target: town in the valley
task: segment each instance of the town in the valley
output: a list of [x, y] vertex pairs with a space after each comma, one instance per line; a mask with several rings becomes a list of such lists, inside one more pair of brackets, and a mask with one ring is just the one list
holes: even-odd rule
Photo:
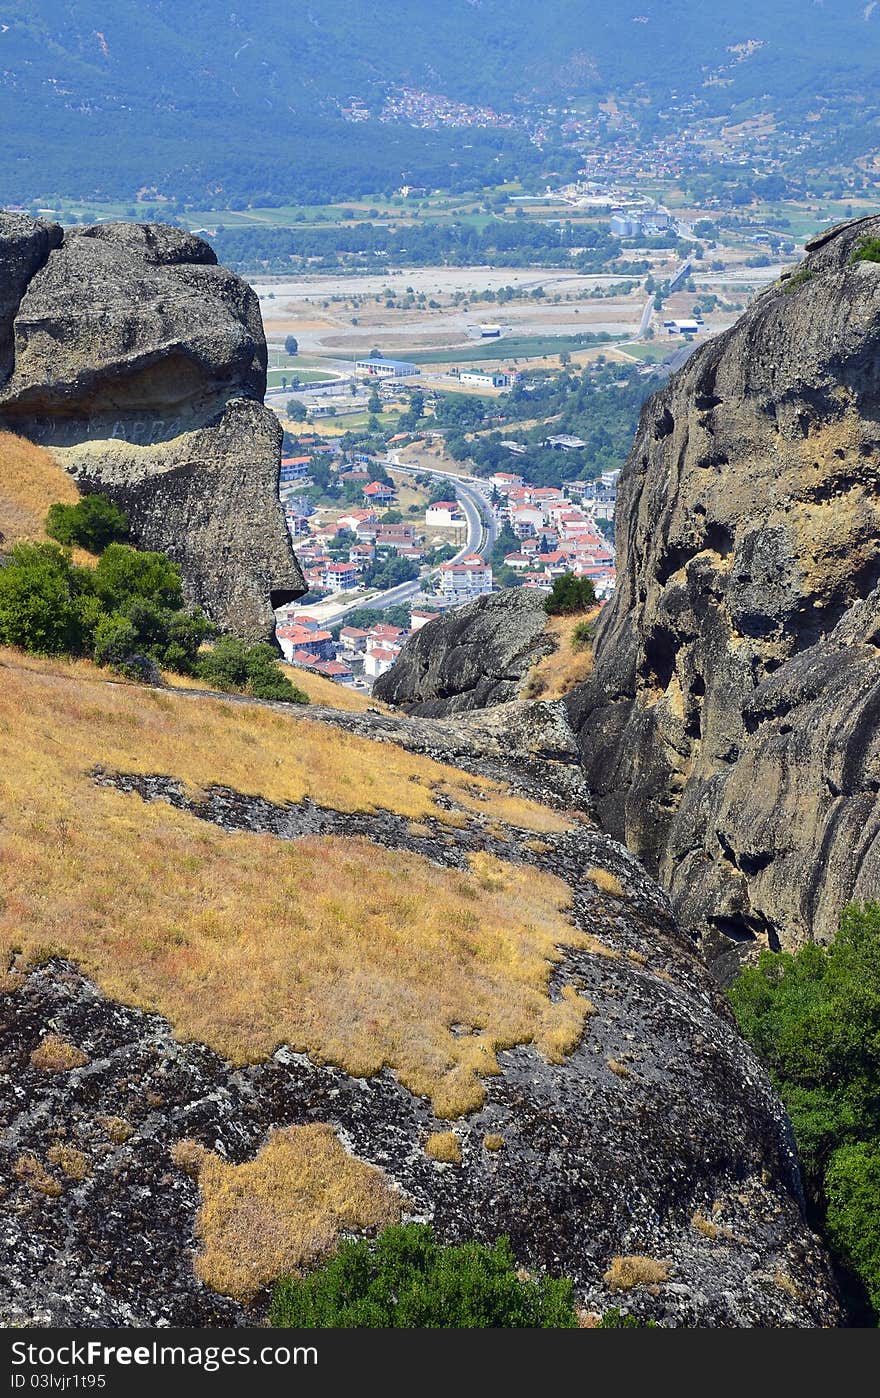
[[[425, 465], [437, 434], [415, 432], [392, 441], [384, 458], [342, 450], [338, 443], [304, 432], [281, 463], [280, 495], [292, 542], [309, 588], [306, 596], [278, 611], [277, 638], [287, 663], [352, 688], [369, 691], [375, 680], [392, 666], [408, 636], [445, 612], [468, 604], [505, 584], [550, 593], [554, 579], [567, 573], [591, 579], [600, 603], [610, 596], [615, 583], [614, 546], [602, 531], [613, 522], [619, 470], [607, 471], [595, 480], [571, 480], [558, 487], [537, 485], [515, 466], [525, 449], [515, 441], [507, 443], [512, 467], [481, 478]], [[315, 503], [315, 476], [342, 487], [345, 503]], [[562, 453], [583, 448], [581, 439], [561, 433], [544, 444]]]

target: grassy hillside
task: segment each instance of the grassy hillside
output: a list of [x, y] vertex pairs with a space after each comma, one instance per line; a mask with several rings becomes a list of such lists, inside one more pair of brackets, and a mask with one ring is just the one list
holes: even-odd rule
[[592, 643], [584, 638], [584, 628], [590, 627], [598, 619], [599, 608], [587, 614], [551, 617], [548, 621], [547, 630], [555, 641], [555, 649], [536, 663], [526, 676], [523, 686], [523, 697], [547, 701], [560, 699], [587, 679], [592, 669]]
[[0, 478], [0, 550], [5, 551], [19, 541], [46, 541], [44, 525], [48, 509], [55, 502], [74, 504], [79, 498], [79, 493], [73, 481], [45, 450], [9, 432], [0, 431], [0, 463], [2, 467]]
[[[437, 1114], [453, 1116], [478, 1105], [498, 1048], [532, 1040], [547, 1057], [558, 1058], [576, 1044], [591, 1006], [572, 991], [551, 1002], [547, 983], [561, 943], [603, 950], [569, 921], [570, 892], [559, 879], [531, 868], [475, 853], [459, 871], [440, 868], [418, 854], [385, 848], [364, 838], [310, 837], [292, 841], [222, 830], [190, 812], [94, 783], [93, 771], [172, 775], [193, 798], [215, 784], [282, 803], [311, 799], [344, 812], [393, 812], [416, 823], [432, 817], [450, 833], [482, 815], [537, 834], [569, 828], [565, 817], [442, 764], [273, 709], [110, 682], [89, 664], [44, 661], [0, 651], [0, 854], [4, 869], [0, 938], [5, 964], [18, 970], [56, 953], [76, 960], [110, 997], [167, 1015], [180, 1036], [205, 1042], [236, 1062], [260, 1060], [283, 1042], [361, 1076], [391, 1065], [411, 1090], [431, 1097]], [[453, 1024], [479, 1025], [479, 1033], [456, 1038]]]

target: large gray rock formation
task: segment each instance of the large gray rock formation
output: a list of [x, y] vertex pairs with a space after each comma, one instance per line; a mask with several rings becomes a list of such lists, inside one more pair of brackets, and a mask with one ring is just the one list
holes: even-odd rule
[[[430, 817], [424, 826], [388, 811], [340, 812], [309, 800], [281, 805], [227, 788], [209, 788], [195, 797], [173, 778], [102, 772], [95, 780], [150, 801], [166, 801], [202, 820], [281, 841], [340, 835], [431, 858], [456, 878], [478, 851], [554, 874], [572, 889], [574, 924], [593, 938], [590, 949], [564, 948], [550, 981], [551, 997], [584, 996], [591, 1006], [580, 1042], [560, 1061], [550, 1062], [530, 1043], [502, 1050], [481, 1107], [451, 1123], [434, 1117], [429, 1099], [411, 1093], [388, 1069], [365, 1079], [281, 1045], [268, 1061], [233, 1067], [203, 1044], [177, 1042], [166, 1020], [110, 1001], [68, 963], [53, 961], [28, 973], [0, 1004], [0, 1170], [9, 1183], [0, 1226], [0, 1324], [185, 1326], [259, 1324], [265, 1313], [265, 1294], [246, 1307], [210, 1289], [192, 1273], [198, 1189], [171, 1154], [177, 1141], [192, 1137], [234, 1163], [253, 1158], [274, 1126], [329, 1122], [356, 1156], [380, 1167], [408, 1199], [407, 1215], [431, 1221], [443, 1241], [492, 1240], [507, 1232], [520, 1265], [573, 1277], [581, 1305], [597, 1315], [613, 1306], [672, 1327], [834, 1326], [841, 1318], [827, 1257], [806, 1223], [789, 1123], [762, 1068], [734, 1025], [726, 1000], [671, 916], [666, 898], [629, 853], [587, 824], [537, 840], [500, 821], [492, 805], [452, 827]], [[83, 1050], [88, 1062], [61, 1075], [39, 1071], [30, 1058], [48, 1028]], [[385, 718], [314, 711], [307, 726], [327, 720], [390, 743], [395, 733]], [[428, 1134], [452, 1128], [461, 1146], [460, 1163], [439, 1163], [424, 1153]], [[84, 1179], [65, 1181], [52, 1163], [57, 1142], [74, 1143], [86, 1162]], [[608, 1269], [621, 1256], [655, 1268], [618, 1292]], [[121, 1119], [131, 1133], [114, 1146], [107, 1141], [107, 1121]], [[22, 1161], [43, 1161], [50, 1181], [39, 1189]], [[480, 742], [468, 718], [460, 744], [473, 755]], [[286, 713], [292, 743], [302, 742], [301, 721]], [[414, 726], [413, 747], [429, 721], [398, 719]]]
[[373, 694], [413, 715], [439, 717], [518, 699], [523, 680], [532, 665], [554, 648], [555, 642], [546, 635], [547, 617], [540, 594], [512, 589], [489, 595], [428, 623], [409, 639], [396, 663], [375, 684]]
[[0, 214], [0, 423], [50, 448], [85, 490], [102, 490], [120, 503], [130, 516], [135, 540], [143, 547], [163, 550], [181, 564], [187, 596], [222, 624], [252, 638], [272, 634], [272, 608], [300, 594], [306, 588], [292, 552], [277, 493], [281, 432], [276, 419], [262, 404], [266, 380], [266, 347], [256, 295], [240, 278], [218, 266], [212, 249], [197, 237], [162, 225], [108, 224], [72, 231], [17, 215]]
[[622, 480], [617, 515], [619, 588], [597, 627], [594, 674], [568, 703], [604, 828], [626, 843], [669, 890], [683, 922], [709, 936], [711, 956], [757, 937], [775, 947], [833, 935], [840, 909], [849, 899], [880, 897], [880, 586], [880, 264], [850, 260], [862, 241], [880, 235], [880, 218], [843, 225], [814, 240], [799, 271], [762, 294], [735, 326], [703, 347], [646, 407]]

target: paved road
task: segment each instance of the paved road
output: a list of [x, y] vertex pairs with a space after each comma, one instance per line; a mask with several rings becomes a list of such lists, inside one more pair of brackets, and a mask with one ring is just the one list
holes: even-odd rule
[[[497, 524], [494, 514], [476, 484], [476, 478], [463, 479], [458, 475], [433, 469], [418, 468], [401, 465], [396, 461], [389, 458], [383, 463], [390, 472], [414, 476], [426, 474], [449, 481], [454, 484], [456, 497], [460, 502], [467, 521], [467, 534], [465, 543], [451, 561], [457, 561], [476, 552], [486, 559], [497, 537]], [[436, 576], [436, 568], [422, 578], [406, 582], [378, 594], [367, 600], [355, 600], [338, 610], [327, 621], [328, 625], [335, 624], [355, 609], [381, 610], [404, 602], [419, 592], [426, 578]]]
[[653, 295], [647, 301], [643, 309], [638, 331], [635, 337], [636, 340], [640, 340], [644, 337], [650, 322], [653, 305]]

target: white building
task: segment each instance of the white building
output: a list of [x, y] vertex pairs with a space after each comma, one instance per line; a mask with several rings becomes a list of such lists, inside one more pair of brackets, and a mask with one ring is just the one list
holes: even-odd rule
[[419, 608], [412, 608], [410, 615], [410, 628], [413, 633], [420, 629], [429, 622], [439, 618], [440, 612]]
[[[494, 472], [489, 479], [500, 494], [507, 494], [512, 490], [520, 488], [524, 485], [524, 479], [521, 475], [505, 472]], [[512, 450], [520, 444], [502, 442], [501, 446], [507, 446]]]
[[490, 565], [477, 555], [470, 555], [459, 561], [454, 561], [441, 565], [439, 585], [441, 596], [451, 604], [459, 604], [467, 602], [492, 591], [492, 570]]
[[507, 372], [462, 371], [459, 376], [459, 383], [464, 386], [490, 388], [499, 388], [510, 387], [511, 377]]
[[355, 589], [359, 586], [359, 571], [355, 564], [348, 562], [333, 562], [327, 566], [325, 574], [326, 585], [333, 593]]
[[374, 679], [385, 673], [390, 669], [400, 652], [400, 648], [391, 649], [383, 647], [373, 646], [366, 651], [364, 659], [364, 675]]
[[436, 526], [462, 526], [466, 524], [466, 518], [457, 500], [436, 502], [428, 506], [425, 513], [425, 523], [427, 527]]
[[375, 357], [355, 361], [355, 369], [357, 375], [369, 378], [391, 379], [404, 378], [419, 375], [421, 371], [415, 363]]

